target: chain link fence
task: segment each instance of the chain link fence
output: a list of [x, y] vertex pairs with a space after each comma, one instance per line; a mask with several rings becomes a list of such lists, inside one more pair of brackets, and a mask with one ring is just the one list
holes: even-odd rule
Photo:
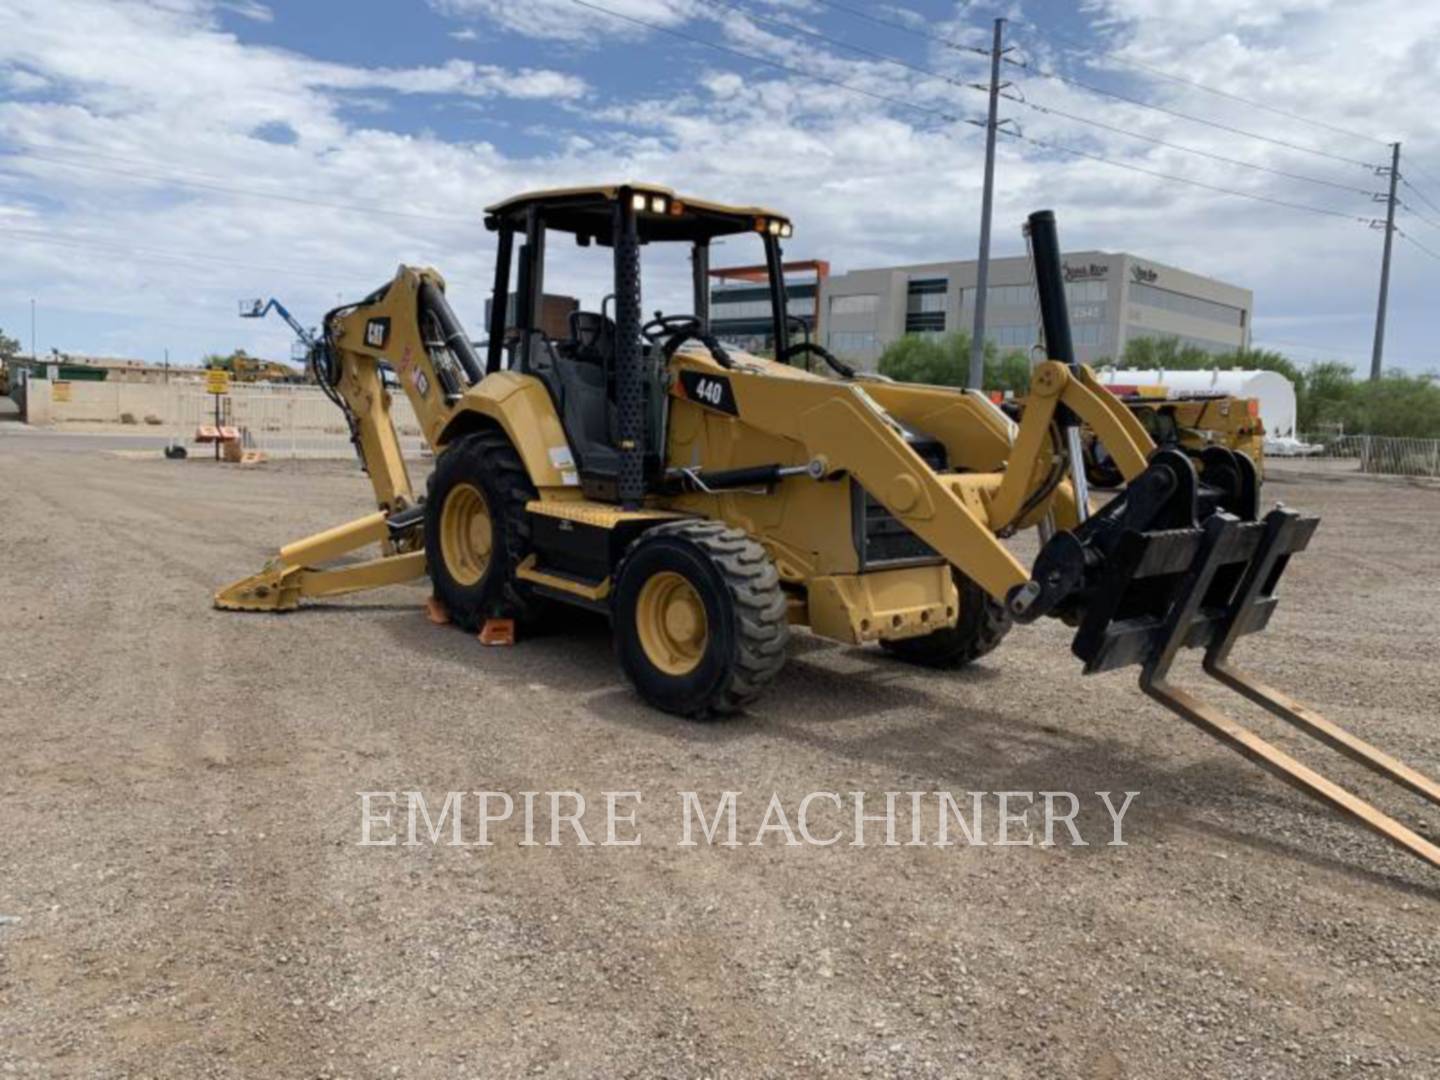
[[1440, 477], [1440, 439], [1403, 438], [1367, 435], [1328, 435], [1303, 436], [1301, 441], [1318, 449], [1303, 454], [1304, 460], [1333, 462], [1343, 466], [1346, 462], [1355, 471], [1371, 474], [1422, 477]]

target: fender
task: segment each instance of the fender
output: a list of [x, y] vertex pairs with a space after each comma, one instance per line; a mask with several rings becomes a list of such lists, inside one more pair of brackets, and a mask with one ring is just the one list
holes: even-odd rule
[[441, 452], [448, 443], [487, 424], [498, 424], [514, 446], [537, 488], [576, 486], [573, 455], [550, 394], [538, 377], [502, 370], [491, 374], [466, 391], [436, 438], [436, 452]]

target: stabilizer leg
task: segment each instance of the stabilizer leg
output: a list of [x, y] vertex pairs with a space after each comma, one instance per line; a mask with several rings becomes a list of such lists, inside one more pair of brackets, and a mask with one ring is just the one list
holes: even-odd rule
[[[395, 551], [395, 542], [407, 538], [411, 547], [416, 539], [411, 535], [420, 522], [416, 507], [393, 516], [379, 511], [288, 545], [259, 573], [233, 583], [215, 594], [214, 606], [227, 610], [284, 612], [296, 609], [302, 598], [339, 595], [399, 583], [423, 576], [426, 572], [424, 550]], [[317, 568], [311, 564], [328, 561], [374, 543], [383, 544], [386, 554], [367, 561], [333, 569]]]

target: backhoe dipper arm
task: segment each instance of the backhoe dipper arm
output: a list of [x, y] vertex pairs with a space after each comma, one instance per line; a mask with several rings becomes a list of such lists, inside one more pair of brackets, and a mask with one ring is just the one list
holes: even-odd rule
[[[360, 303], [327, 314], [316, 369], [324, 388], [345, 414], [375, 494], [377, 512], [284, 546], [263, 571], [217, 592], [215, 606], [228, 609], [279, 611], [295, 609], [302, 598], [334, 595], [392, 584], [422, 576], [426, 569], [420, 532], [424, 516], [415, 495], [391, 413], [391, 395], [384, 382], [382, 364], [392, 365], [432, 448], [464, 388], [483, 374], [468, 341], [443, 296], [444, 280], [434, 270], [401, 266], [393, 280]], [[380, 557], [331, 569], [316, 567], [374, 543], [380, 546]]]
[[390, 395], [384, 384], [381, 364], [388, 363], [394, 370], [430, 446], [434, 448], [461, 392], [483, 376], [479, 361], [445, 299], [443, 278], [433, 269], [401, 266], [392, 281], [360, 304], [332, 312], [326, 317], [325, 344], [329, 357], [325, 379], [349, 417], [381, 511], [397, 511], [414, 503], [414, 496], [390, 410]]

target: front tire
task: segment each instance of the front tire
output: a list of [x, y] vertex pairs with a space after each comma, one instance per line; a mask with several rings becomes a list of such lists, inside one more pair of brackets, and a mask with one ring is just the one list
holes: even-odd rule
[[956, 625], [921, 636], [881, 642], [883, 648], [897, 658], [916, 665], [940, 669], [956, 669], [966, 666], [995, 649], [1010, 629], [1012, 622], [1004, 607], [995, 601], [969, 578], [954, 572], [959, 602], [959, 610]]
[[514, 575], [516, 566], [531, 550], [527, 503], [537, 495], [521, 460], [505, 435], [498, 431], [481, 431], [456, 440], [441, 453], [430, 478], [425, 517], [425, 551], [434, 594], [445, 606], [454, 623], [474, 633], [490, 618], [512, 618], [525, 623], [534, 619], [534, 601], [521, 588]]
[[651, 528], [631, 545], [617, 571], [612, 606], [615, 644], [620, 665], [638, 692], [650, 704], [667, 712], [694, 718], [708, 718], [735, 713], [757, 697], [783, 666], [789, 634], [786, 602], [777, 570], [762, 546], [742, 532], [713, 521], [682, 521]]

